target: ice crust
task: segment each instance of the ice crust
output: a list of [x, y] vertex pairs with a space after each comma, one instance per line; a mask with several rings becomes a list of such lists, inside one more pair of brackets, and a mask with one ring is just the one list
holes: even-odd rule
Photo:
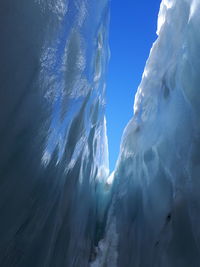
[[102, 234], [103, 209], [98, 203], [105, 203], [107, 197], [106, 192], [103, 201], [98, 200], [100, 193], [104, 188], [102, 184], [108, 174], [108, 156], [106, 130], [106, 123], [104, 114], [105, 102], [104, 94], [105, 88], [105, 76], [108, 56], [107, 33], [109, 17], [109, 10], [107, 1], [67, 0], [23, 0], [19, 1], [4, 0], [0, 1], [0, 30], [1, 34], [0, 51], [0, 97], [1, 101], [0, 110], [0, 219], [0, 267], [73, 267], [81, 267], [88, 266], [92, 253], [93, 248]]
[[[200, 261], [200, 181], [200, 81], [200, 0], [162, 0], [158, 21], [158, 37], [153, 46], [143, 74], [142, 80], [135, 97], [134, 110], [134, 115], [128, 124], [124, 132], [119, 159], [114, 173], [113, 198], [107, 225], [107, 232], [105, 240], [114, 238], [110, 233], [113, 229], [111, 225], [115, 222], [115, 233], [118, 237], [114, 250], [107, 254], [106, 260], [99, 266], [116, 267], [200, 267]], [[117, 260], [115, 265], [107, 264], [108, 259], [113, 257], [113, 253], [117, 254]], [[107, 252], [106, 246], [101, 251]]]

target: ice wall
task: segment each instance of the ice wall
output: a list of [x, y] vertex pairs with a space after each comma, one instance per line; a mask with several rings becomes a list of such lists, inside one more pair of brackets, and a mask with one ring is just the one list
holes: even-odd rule
[[108, 172], [106, 125], [104, 114], [105, 101], [104, 97], [105, 83], [104, 79], [108, 56], [107, 41], [108, 7], [107, 0], [98, 1], [76, 0], [24, 0], [18, 1], [2, 0], [0, 4], [0, 33], [1, 37], [0, 48], [0, 126], [0, 258], [0, 267], [51, 267], [83, 267], [88, 265], [93, 253], [92, 248], [101, 236], [102, 221], [103, 211], [97, 209], [102, 188], [101, 182], [105, 179]]
[[144, 267], [200, 267], [200, 151], [200, 33], [200, 0], [162, 0], [158, 21], [158, 37], [153, 46], [144, 71], [143, 77], [135, 98], [134, 115], [124, 131], [120, 154], [115, 172], [115, 178], [113, 188], [113, 201], [110, 209], [106, 236], [99, 244], [99, 256], [93, 266]]

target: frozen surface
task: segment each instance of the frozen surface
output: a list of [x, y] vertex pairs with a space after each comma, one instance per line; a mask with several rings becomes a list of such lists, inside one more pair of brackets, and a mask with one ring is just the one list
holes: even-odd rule
[[134, 115], [124, 132], [121, 150], [115, 171], [109, 177], [108, 154], [104, 109], [105, 73], [109, 55], [107, 46], [108, 10], [107, 0], [98, 1], [78, 0], [23, 0], [19, 1], [2, 0], [0, 4], [0, 31], [1, 35], [0, 50], [0, 126], [0, 267], [181, 267], [200, 267], [200, 121], [200, 103], [199, 99], [200, 77], [200, 0], [163, 0], [158, 19], [158, 38], [153, 46], [144, 71], [143, 77], [135, 98]]
[[[103, 208], [97, 209], [102, 188], [101, 184], [108, 174], [108, 157], [106, 133], [106, 122], [104, 116], [105, 99], [104, 101], [105, 82], [104, 78], [107, 64], [108, 53], [107, 42], [108, 6], [107, 1], [67, 0], [2, 0], [0, 4], [0, 31], [1, 35], [0, 50], [0, 97], [1, 101], [0, 110], [0, 243], [0, 267], [7, 267], [81, 267], [88, 266], [94, 245], [102, 234]], [[106, 202], [106, 196], [102, 201]]]
[[[200, 150], [200, 26], [200, 0], [162, 0], [158, 21], [158, 37], [153, 46], [144, 71], [143, 77], [135, 98], [134, 109], [134, 115], [124, 131], [120, 154], [114, 175], [113, 194], [112, 204], [109, 213], [106, 236], [99, 246], [100, 253], [96, 261], [101, 263], [93, 266], [122, 267], [200, 267]], [[118, 243], [106, 250], [105, 248], [114, 238]], [[109, 261], [114, 255], [118, 258], [110, 266]]]

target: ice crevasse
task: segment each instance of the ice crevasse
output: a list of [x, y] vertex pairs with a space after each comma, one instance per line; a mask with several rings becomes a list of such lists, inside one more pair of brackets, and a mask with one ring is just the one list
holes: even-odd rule
[[200, 0], [162, 0], [158, 20], [158, 37], [152, 48], [135, 98], [134, 115], [124, 130], [119, 157], [114, 172], [108, 180], [114, 180], [110, 189], [106, 182], [109, 171], [105, 111], [105, 78], [109, 55], [108, 42], [109, 4], [107, 0], [98, 1], [78, 0], [23, 0], [19, 3], [8, 0], [2, 0], [0, 4], [0, 30], [1, 34], [0, 51], [0, 97], [2, 101], [0, 108], [0, 267], [176, 267], [200, 267], [200, 199], [199, 195], [200, 179], [200, 103], [199, 98], [200, 76]]
[[[19, 1], [4, 0], [0, 1], [0, 33], [1, 37], [0, 48], [0, 97], [1, 101], [0, 110], [0, 243], [0, 267], [56, 267], [73, 266], [82, 267], [87, 266], [92, 259], [93, 249], [102, 235], [104, 211], [102, 203], [106, 202], [107, 192], [103, 193], [103, 183], [108, 171], [106, 125], [104, 113], [105, 103], [104, 97], [105, 87], [104, 77], [106, 70], [108, 54], [107, 35], [109, 12], [107, 1], [67, 0], [23, 0]], [[105, 197], [101, 200], [99, 197], [101, 190]]]
[[200, 190], [200, 108], [200, 1], [174, 0], [163, 0], [161, 4], [158, 19], [158, 37], [152, 48], [146, 64], [143, 76], [135, 97], [134, 110], [134, 115], [125, 129], [122, 140], [120, 153], [114, 175], [113, 193], [112, 202], [109, 213], [105, 238], [99, 244], [99, 256], [93, 266], [160, 267], [200, 267]]

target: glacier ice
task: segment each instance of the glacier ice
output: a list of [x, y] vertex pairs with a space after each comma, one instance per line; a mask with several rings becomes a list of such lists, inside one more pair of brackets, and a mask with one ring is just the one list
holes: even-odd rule
[[[0, 267], [23, 267], [87, 266], [92, 254], [93, 248], [102, 235], [104, 210], [101, 206], [100, 193], [104, 188], [102, 184], [108, 173], [108, 156], [106, 136], [106, 123], [104, 115], [105, 102], [104, 98], [105, 84], [105, 74], [107, 66], [108, 50], [107, 26], [109, 19], [109, 6], [107, 1], [67, 0], [24, 0], [18, 1], [2, 0], [0, 4], [0, 30], [1, 34], [0, 51], [1, 62], [0, 67], [1, 100], [0, 111], [0, 173]], [[106, 192], [103, 201], [106, 207], [107, 194]]]
[[113, 173], [109, 175], [108, 144], [106, 133], [105, 104], [105, 77], [109, 55], [108, 42], [109, 4], [107, 0], [98, 1], [76, 0], [21, 0], [19, 5], [16, 1], [2, 0], [0, 4], [0, 30], [1, 34], [0, 51], [0, 92], [2, 102], [0, 106], [0, 173], [0, 267], [176, 267], [200, 267], [200, 204], [199, 197], [200, 151], [200, 107], [199, 103], [200, 67], [200, 0], [162, 0], [160, 8], [157, 31], [158, 37], [152, 48], [135, 98], [134, 115], [124, 130], [118, 162]]
[[[199, 91], [200, 87], [200, 0], [162, 0], [158, 20], [158, 37], [153, 46], [143, 74], [142, 80], [135, 97], [134, 110], [134, 115], [124, 131], [120, 153], [114, 175], [112, 204], [109, 211], [106, 234], [99, 247], [100, 251], [99, 258], [95, 261], [101, 262], [100, 266], [125, 267], [200, 267], [200, 194], [200, 125], [199, 121], [200, 111]], [[108, 251], [107, 244], [112, 243], [115, 236], [116, 244]], [[115, 252], [117, 260], [110, 262]]]

